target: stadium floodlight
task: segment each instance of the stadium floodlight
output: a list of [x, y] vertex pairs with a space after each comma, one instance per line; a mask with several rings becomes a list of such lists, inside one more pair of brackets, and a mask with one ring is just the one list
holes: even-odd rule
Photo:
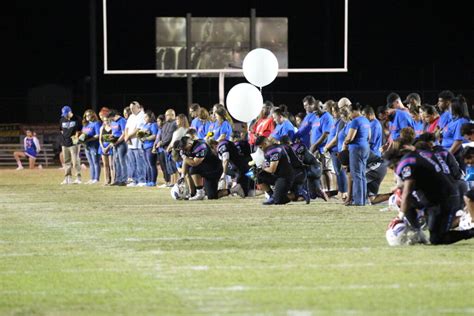
[[[217, 74], [234, 73], [243, 73], [242, 69], [229, 68], [217, 69], [165, 69], [161, 70], [157, 69], [140, 70], [138, 69], [116, 70], [112, 70], [108, 68], [108, 54], [107, 31], [107, 0], [103, 0], [103, 40], [104, 62], [104, 74], [127, 74], [132, 75], [155, 74], [194, 74], [213, 73]], [[279, 69], [279, 73], [337, 73], [348, 72], [348, 4], [349, 0], [344, 0], [344, 68], [293, 68]]]

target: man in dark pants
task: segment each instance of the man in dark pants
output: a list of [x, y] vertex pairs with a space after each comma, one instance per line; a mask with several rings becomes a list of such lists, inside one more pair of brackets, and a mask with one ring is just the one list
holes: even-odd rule
[[220, 179], [224, 179], [226, 175], [234, 176], [237, 180], [237, 185], [231, 188], [231, 193], [237, 193], [239, 196], [244, 197], [248, 196], [250, 185], [250, 180], [245, 174], [249, 171], [249, 167], [248, 162], [252, 160], [250, 154], [246, 155], [242, 154], [234, 143], [228, 140], [224, 139], [218, 143], [217, 148], [218, 157], [222, 161], [222, 165], [223, 171]]
[[[284, 204], [291, 202], [287, 195], [294, 181], [295, 174], [290, 162], [288, 155], [282, 146], [273, 144], [265, 137], [259, 136], [256, 140], [256, 146], [260, 148], [264, 153], [265, 161], [262, 167], [262, 171], [258, 173], [257, 180], [262, 189], [271, 197], [262, 203], [265, 205]], [[271, 189], [270, 185], [274, 186], [273, 190]]]
[[426, 208], [431, 244], [450, 244], [465, 239], [469, 239], [474, 237], [474, 228], [462, 231], [457, 231], [451, 230], [453, 220], [457, 211], [460, 209], [458, 190], [454, 184], [452, 178], [443, 172], [443, 163], [437, 159], [436, 155], [430, 157], [423, 155], [416, 151], [411, 151], [403, 155], [399, 148], [393, 148], [384, 156], [391, 161], [391, 165], [396, 165], [396, 173], [403, 181], [403, 185], [400, 212], [398, 216], [401, 220], [405, 216], [414, 229], [419, 229], [420, 225], [416, 218], [416, 204], [414, 201], [414, 192], [422, 194], [424, 198], [422, 202]]
[[169, 154], [166, 149], [167, 149], [172, 139], [173, 132], [178, 128], [175, 121], [175, 111], [169, 108], [165, 113], [165, 121], [162, 127], [161, 132], [158, 137], [155, 144], [156, 148], [160, 147], [164, 150], [159, 151], [158, 158], [160, 164], [164, 175], [164, 179], [166, 183], [159, 187], [167, 187], [171, 186], [171, 175], [168, 171], [169, 169], [167, 165], [171, 159], [166, 159]]
[[196, 188], [196, 194], [188, 200], [203, 200], [207, 194], [208, 199], [218, 199], [218, 181], [222, 173], [222, 166], [217, 156], [213, 152], [207, 143], [203, 140], [193, 140], [185, 135], [180, 141], [180, 148], [182, 153], [184, 176], [190, 175], [192, 178]]

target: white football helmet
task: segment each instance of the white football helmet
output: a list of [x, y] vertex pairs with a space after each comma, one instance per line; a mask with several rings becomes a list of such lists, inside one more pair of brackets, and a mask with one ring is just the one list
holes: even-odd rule
[[394, 218], [389, 224], [386, 231], [386, 237], [387, 241], [390, 246], [398, 246], [407, 244], [407, 236], [408, 226], [404, 221], [397, 218]]
[[429, 242], [422, 230], [414, 230], [406, 220], [407, 219], [401, 220], [396, 216], [389, 224], [386, 231], [386, 239], [389, 245], [392, 246], [413, 245], [416, 244], [428, 244]]
[[181, 200], [186, 198], [189, 193], [186, 183], [184, 180], [184, 178], [180, 178], [175, 185], [171, 188], [170, 193], [172, 198], [176, 200]]

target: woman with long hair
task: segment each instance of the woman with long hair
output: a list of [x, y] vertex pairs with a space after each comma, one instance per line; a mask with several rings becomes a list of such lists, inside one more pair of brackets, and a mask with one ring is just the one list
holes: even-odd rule
[[213, 132], [213, 137], [216, 141], [220, 141], [225, 139], [229, 140], [232, 134], [232, 121], [229, 121], [229, 115], [227, 111], [226, 111], [224, 107], [218, 107], [215, 111], [214, 113], [216, 120], [214, 124], [212, 132]]
[[99, 112], [99, 116], [103, 123], [102, 127], [100, 129], [99, 143], [100, 143], [99, 153], [101, 154], [103, 165], [104, 166], [105, 180], [104, 185], [107, 186], [112, 183], [113, 167], [113, 144], [110, 140], [113, 132], [110, 124], [111, 118], [108, 117], [110, 112], [108, 108], [103, 107]]
[[462, 158], [462, 146], [463, 142], [468, 142], [464, 138], [461, 131], [463, 125], [469, 122], [469, 116], [467, 110], [466, 102], [463, 96], [458, 96], [451, 101], [451, 108], [452, 120], [444, 127], [442, 137], [442, 146], [454, 155], [460, 166], [464, 171], [465, 167], [464, 161]]
[[209, 130], [211, 123], [209, 119], [209, 114], [208, 110], [203, 107], [200, 107], [198, 111], [198, 115], [197, 119], [199, 120], [199, 124], [197, 124], [197, 130], [196, 128], [197, 133], [197, 137], [200, 139], [205, 139], [206, 136], [209, 131]]
[[89, 109], [84, 112], [82, 125], [83, 127], [79, 138], [84, 145], [85, 152], [87, 159], [89, 163], [90, 171], [90, 180], [85, 184], [94, 184], [99, 182], [100, 174], [100, 167], [99, 138], [101, 123], [98, 118], [96, 113], [91, 109]]

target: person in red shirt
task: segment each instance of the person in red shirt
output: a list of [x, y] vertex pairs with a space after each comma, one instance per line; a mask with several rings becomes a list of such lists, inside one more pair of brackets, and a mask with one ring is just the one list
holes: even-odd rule
[[424, 132], [435, 134], [438, 130], [438, 124], [440, 117], [437, 111], [434, 106], [430, 105], [423, 105], [421, 109], [422, 111], [422, 117], [425, 122]]
[[270, 101], [266, 101], [263, 106], [261, 112], [259, 116], [254, 123], [250, 125], [249, 130], [249, 141], [250, 145], [254, 146], [257, 136], [263, 136], [268, 137], [273, 131], [275, 127], [275, 123], [271, 115], [270, 115], [272, 107], [272, 103]]

